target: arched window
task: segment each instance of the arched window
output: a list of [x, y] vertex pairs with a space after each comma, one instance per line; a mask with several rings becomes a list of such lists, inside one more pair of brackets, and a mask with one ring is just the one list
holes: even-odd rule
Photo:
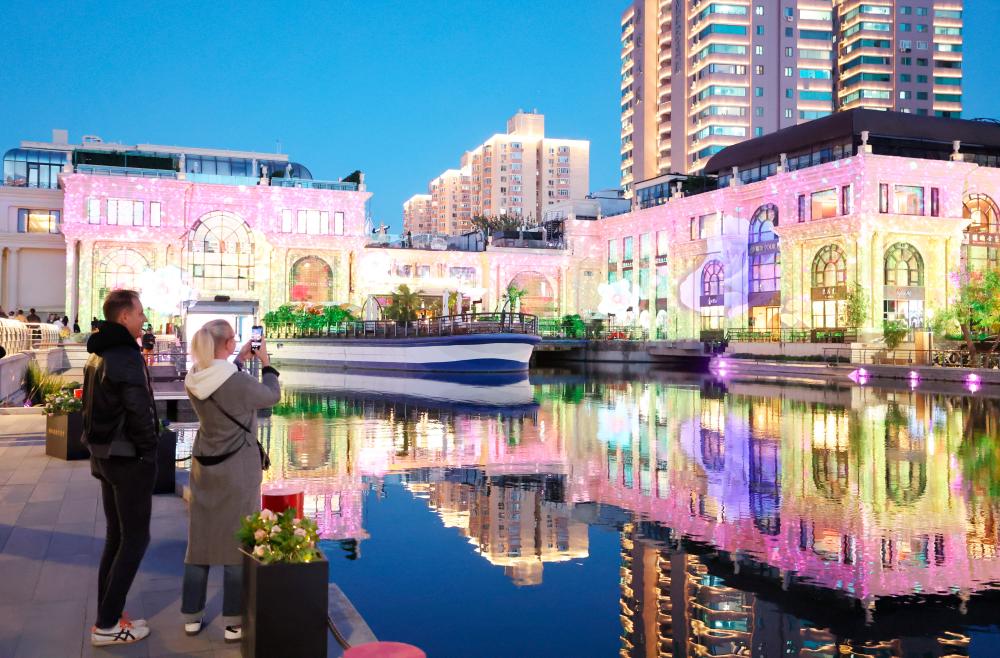
[[1000, 234], [1000, 212], [995, 202], [986, 194], [973, 194], [964, 199], [963, 216], [972, 220], [965, 233], [965, 243], [963, 251], [963, 266], [970, 271], [983, 271], [1000, 268], [1000, 249], [997, 245], [995, 236]]
[[753, 244], [772, 241], [778, 239], [773, 230], [778, 223], [778, 211], [776, 206], [772, 204], [766, 204], [756, 210], [750, 222], [749, 243]]
[[885, 257], [884, 270], [885, 286], [903, 286], [908, 287], [924, 285], [924, 266], [922, 258], [917, 250], [911, 245], [907, 243], [896, 243], [887, 249]]
[[1000, 233], [1000, 213], [995, 202], [986, 194], [973, 194], [966, 197], [963, 206], [963, 217], [972, 221], [967, 230], [971, 233]]
[[545, 276], [537, 272], [525, 271], [519, 273], [511, 279], [510, 284], [524, 291], [524, 295], [520, 300], [520, 311], [527, 314], [541, 315], [552, 315], [556, 312], [554, 308], [556, 304], [555, 293], [553, 287]]
[[241, 218], [231, 212], [217, 211], [204, 216], [190, 229], [187, 248], [190, 271], [196, 288], [212, 290], [227, 290], [246, 291], [253, 290], [254, 262], [254, 243], [249, 228]]
[[297, 260], [291, 268], [289, 297], [291, 301], [304, 302], [328, 302], [333, 301], [333, 270], [327, 262], [320, 258], [313, 256], [308, 256]]
[[812, 287], [819, 287], [845, 286], [847, 279], [847, 268], [846, 259], [841, 249], [835, 245], [827, 245], [819, 251], [813, 261], [812, 274]]
[[148, 262], [144, 256], [134, 249], [120, 248], [104, 256], [99, 263], [95, 274], [94, 289], [95, 294], [94, 305], [95, 310], [100, 309], [107, 294], [113, 290], [120, 289], [136, 289], [139, 275], [149, 268]]
[[705, 296], [722, 294], [722, 283], [724, 275], [724, 268], [721, 262], [717, 260], [712, 260], [705, 265], [702, 272], [702, 295]]

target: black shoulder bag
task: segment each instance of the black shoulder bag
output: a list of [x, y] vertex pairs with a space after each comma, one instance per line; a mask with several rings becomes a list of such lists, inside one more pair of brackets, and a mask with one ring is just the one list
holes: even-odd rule
[[[221, 455], [213, 456], [202, 456], [196, 457], [201, 464], [206, 465], [214, 465], [223, 462], [238, 451], [238, 450]], [[212, 402], [227, 418], [246, 432], [248, 436], [252, 435], [251, 430], [245, 425], [230, 414], [211, 396], [206, 399]], [[262, 470], [269, 470], [270, 466], [270, 460], [268, 454], [258, 438], [256, 441], [260, 456]]]

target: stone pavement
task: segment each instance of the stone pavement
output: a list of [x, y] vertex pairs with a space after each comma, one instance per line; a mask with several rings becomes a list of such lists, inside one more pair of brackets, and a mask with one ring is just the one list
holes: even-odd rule
[[[90, 474], [88, 461], [65, 462], [45, 456], [43, 437], [0, 438], [0, 656], [7, 658], [58, 658], [82, 656], [193, 656], [237, 658], [240, 654], [238, 645], [224, 644], [221, 620], [221, 569], [213, 569], [208, 590], [207, 627], [196, 637], [185, 636], [179, 608], [188, 516], [183, 498], [172, 495], [154, 495], [150, 545], [129, 596], [126, 611], [134, 618], [145, 617], [152, 631], [147, 639], [136, 644], [111, 648], [92, 648], [88, 631], [95, 617], [97, 569], [103, 545], [105, 526], [100, 504], [100, 486]], [[329, 641], [332, 656], [341, 654], [332, 636]]]

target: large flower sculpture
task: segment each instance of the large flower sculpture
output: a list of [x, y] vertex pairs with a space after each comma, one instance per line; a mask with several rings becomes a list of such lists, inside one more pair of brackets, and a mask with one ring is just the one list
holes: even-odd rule
[[146, 270], [139, 275], [137, 284], [144, 304], [158, 313], [169, 314], [176, 314], [179, 310], [181, 303], [191, 298], [192, 289], [183, 281], [183, 273], [181, 269], [174, 266], [167, 266], [154, 270]]
[[597, 289], [600, 296], [600, 301], [597, 312], [607, 315], [624, 315], [629, 308], [637, 309], [639, 305], [638, 291], [634, 288], [628, 280], [623, 279], [612, 283], [601, 284]]

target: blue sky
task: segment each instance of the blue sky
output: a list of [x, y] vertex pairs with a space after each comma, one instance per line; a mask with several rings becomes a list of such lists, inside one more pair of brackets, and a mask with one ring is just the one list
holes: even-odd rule
[[[280, 140], [282, 150], [309, 167], [317, 178], [333, 179], [362, 168], [372, 193], [374, 217], [396, 228], [401, 224], [401, 203], [444, 169], [457, 166], [461, 153], [504, 127], [506, 119], [520, 107], [545, 113], [547, 132], [556, 137], [591, 139], [591, 190], [615, 186], [618, 180], [619, 17], [627, 0], [396, 0], [349, 0], [333, 3], [150, 3], [151, 11], [134, 2], [21, 2], [0, 21], [0, 91], [0, 150], [15, 146], [23, 139], [49, 139], [51, 128], [68, 128], [72, 139], [94, 133], [108, 140], [274, 151]], [[1000, 116], [999, 85], [990, 52], [992, 26], [1000, 23], [1000, 0], [966, 0], [966, 38], [965, 117]]]

